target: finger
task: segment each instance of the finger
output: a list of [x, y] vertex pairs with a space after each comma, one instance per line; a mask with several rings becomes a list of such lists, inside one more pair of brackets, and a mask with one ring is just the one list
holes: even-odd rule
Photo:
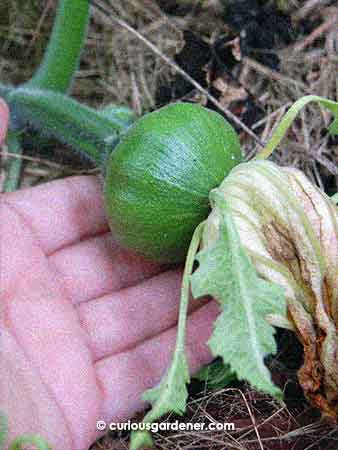
[[[42, 382], [37, 370], [27, 356], [26, 352], [20, 346], [16, 336], [11, 335], [2, 323], [0, 341], [0, 395], [1, 413], [6, 415], [8, 422], [8, 434], [1, 448], [10, 449], [9, 443], [22, 434], [29, 434], [36, 433], [47, 439], [53, 449], [74, 449], [69, 427], [66, 426], [64, 414], [60, 409], [58, 403], [53, 397], [46, 384]], [[22, 447], [16, 445], [17, 449]]]
[[110, 232], [81, 241], [71, 246], [68, 246], [52, 254], [49, 259], [56, 269], [62, 278], [67, 291], [68, 296], [74, 304], [77, 304], [101, 297], [114, 291], [129, 287], [147, 278], [160, 272], [164, 266], [147, 261], [142, 257], [131, 252], [121, 249], [113, 239]]
[[103, 203], [101, 186], [97, 178], [93, 176], [76, 176], [50, 182], [31, 188], [24, 189], [13, 193], [5, 194], [6, 199], [24, 218], [30, 224], [41, 247], [46, 254], [50, 254], [61, 248], [72, 244], [86, 237], [102, 233], [108, 230]]
[[4, 143], [8, 127], [9, 119], [9, 112], [8, 107], [4, 100], [3, 101], [0, 97], [0, 146]]
[[[146, 403], [140, 398], [144, 391], [158, 384], [170, 365], [176, 337], [176, 328], [172, 328], [148, 341], [130, 351], [124, 352], [99, 361], [95, 365], [99, 382], [105, 394], [101, 416], [97, 419], [108, 421], [122, 422], [133, 416], [136, 412], [145, 408]], [[192, 314], [188, 322], [186, 344], [189, 366], [192, 373], [211, 361], [212, 357], [207, 342], [211, 334], [214, 321], [219, 312], [216, 302], [212, 301], [202, 307]]]
[[[112, 354], [112, 348], [115, 353], [120, 353], [137, 345], [147, 339], [175, 325], [177, 321], [180, 298], [182, 275], [180, 270], [172, 270], [160, 274], [149, 279], [138, 285], [86, 303], [81, 304], [78, 308], [79, 319], [89, 335], [89, 344], [95, 361]], [[202, 306], [202, 300], [190, 302], [190, 310]]]
[[[57, 405], [63, 412], [63, 421], [68, 423], [70, 431], [79, 438], [72, 448], [86, 448], [94, 413], [101, 398], [101, 393], [97, 385], [90, 352], [85, 341], [85, 333], [78, 320], [76, 312], [68, 300], [59, 281], [49, 267], [47, 259], [32, 237], [31, 232], [15, 209], [4, 204], [0, 211], [0, 236], [10, 244], [1, 246], [0, 269], [1, 276], [0, 301], [0, 330], [6, 327], [23, 350], [25, 357], [34, 367], [35, 376], [41, 379], [44, 385], [48, 387], [49, 395], [57, 400]], [[1, 352], [6, 353], [6, 347], [2, 348], [1, 333], [0, 334], [0, 368], [3, 360]], [[80, 437], [76, 431], [80, 429], [84, 431]], [[26, 373], [21, 373], [22, 379], [26, 377]], [[93, 403], [89, 408], [90, 398]], [[26, 391], [31, 388], [27, 384]], [[73, 383], [66, 380], [74, 380]]]

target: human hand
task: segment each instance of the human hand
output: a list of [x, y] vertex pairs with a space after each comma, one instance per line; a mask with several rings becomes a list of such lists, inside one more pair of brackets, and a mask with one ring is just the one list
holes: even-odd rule
[[[52, 182], [10, 194], [1, 194], [0, 227], [1, 249], [0, 268], [1, 278], [0, 313], [0, 409], [9, 419], [10, 441], [22, 433], [36, 433], [44, 437], [55, 450], [86, 450], [100, 434], [96, 429], [96, 420], [120, 422], [126, 420], [147, 405], [141, 400], [142, 393], [159, 382], [169, 365], [174, 346], [182, 270], [166, 269], [118, 247], [110, 233], [105, 218], [100, 185], [96, 177], [78, 176]], [[211, 360], [206, 342], [218, 311], [214, 302], [196, 302], [192, 303], [188, 323], [187, 348], [189, 364], [193, 372]], [[0, 143], [4, 137], [8, 120], [8, 112], [2, 101], [0, 107]]]

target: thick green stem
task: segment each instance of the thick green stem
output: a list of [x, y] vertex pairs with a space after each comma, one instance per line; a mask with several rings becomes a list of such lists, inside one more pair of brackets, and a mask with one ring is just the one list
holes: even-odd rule
[[[6, 177], [3, 188], [3, 192], [13, 192], [17, 190], [19, 186], [20, 182], [21, 173], [22, 165], [22, 159], [19, 157], [14, 157], [9, 159], [6, 173]], [[20, 141], [16, 133], [9, 131], [7, 138], [7, 144], [8, 152], [20, 156], [22, 153], [22, 149]]]
[[104, 162], [106, 157], [114, 142], [125, 129], [125, 124], [118, 119], [108, 118], [102, 115], [98, 112], [78, 102], [63, 94], [31, 88], [18, 88], [9, 95], [8, 100], [13, 110], [20, 111], [21, 118], [29, 125], [47, 137], [53, 137], [63, 143], [68, 144], [94, 161], [97, 165], [101, 166]]
[[89, 0], [60, 0], [59, 3], [51, 36], [41, 64], [31, 80], [26, 83], [26, 86], [57, 91], [62, 92], [66, 92], [70, 87], [73, 76], [78, 66], [81, 51], [85, 39], [89, 18]]
[[13, 88], [13, 87], [9, 85], [5, 85], [1, 83], [0, 84], [0, 97], [6, 100], [7, 95], [10, 93]]

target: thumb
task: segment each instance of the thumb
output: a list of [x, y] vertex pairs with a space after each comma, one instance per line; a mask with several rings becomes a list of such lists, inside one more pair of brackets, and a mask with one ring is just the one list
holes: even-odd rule
[[7, 131], [9, 120], [9, 110], [7, 105], [4, 100], [3, 101], [0, 97], [0, 145], [2, 145], [5, 139]]

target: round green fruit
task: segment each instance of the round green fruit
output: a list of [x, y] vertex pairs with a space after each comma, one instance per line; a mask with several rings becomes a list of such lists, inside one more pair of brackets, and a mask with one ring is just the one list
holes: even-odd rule
[[210, 209], [208, 197], [210, 190], [218, 186], [233, 167], [242, 161], [242, 156], [238, 136], [230, 124], [217, 113], [197, 105], [186, 103], [175, 103], [148, 114], [137, 121], [128, 131], [113, 151], [107, 162], [104, 192], [106, 209], [109, 223], [114, 237], [124, 247], [134, 250], [148, 258], [161, 262], [178, 262], [184, 260], [194, 229], [199, 223], [207, 218]]

